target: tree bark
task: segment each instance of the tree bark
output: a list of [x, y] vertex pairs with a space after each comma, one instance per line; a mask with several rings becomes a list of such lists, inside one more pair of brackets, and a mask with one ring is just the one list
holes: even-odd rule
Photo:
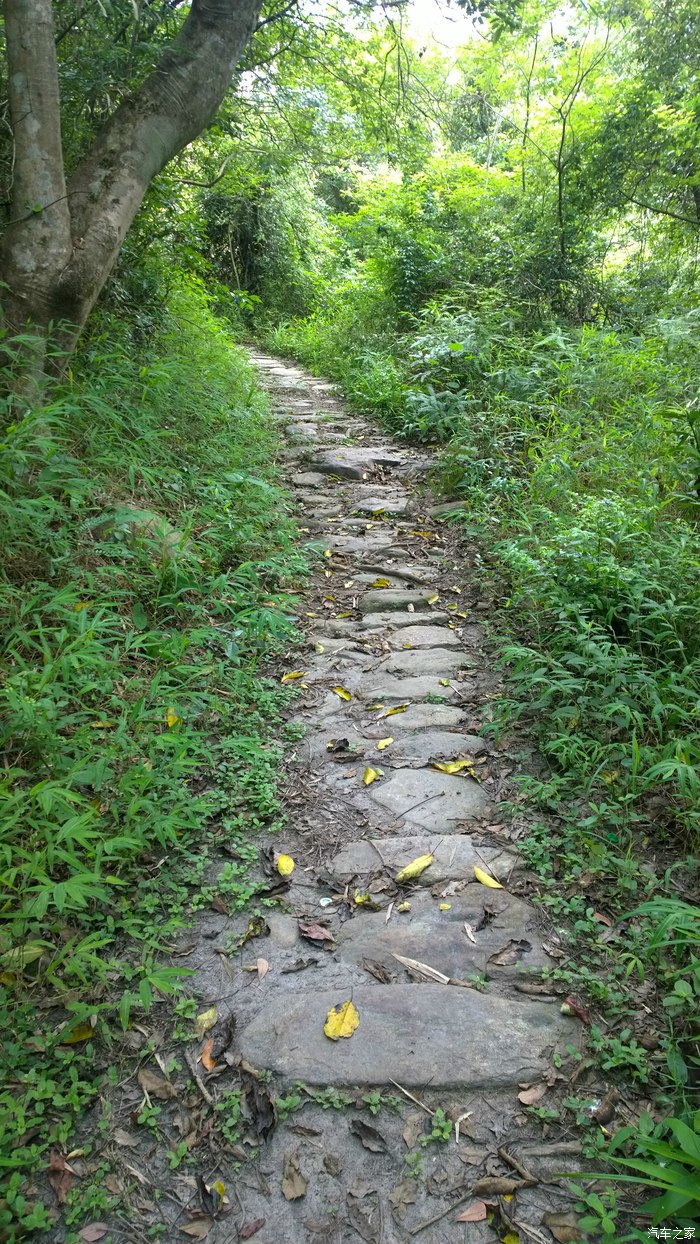
[[63, 321], [62, 339], [67, 350], [72, 347], [110, 272], [123, 241], [152, 179], [203, 130], [216, 113], [256, 24], [262, 0], [194, 0], [182, 30], [140, 87], [118, 108], [94, 140], [83, 161], [66, 184], [60, 136], [58, 80], [50, 0], [5, 0], [12, 117], [16, 148], [16, 167], [10, 223], [1, 245], [2, 276], [8, 291], [3, 299], [5, 328], [17, 332], [31, 325], [46, 333], [50, 322]]

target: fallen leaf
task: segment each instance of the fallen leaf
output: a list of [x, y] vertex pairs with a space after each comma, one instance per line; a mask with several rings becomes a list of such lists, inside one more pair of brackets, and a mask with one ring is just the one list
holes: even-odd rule
[[427, 603], [432, 605], [438, 602], [439, 598], [439, 593], [432, 593], [427, 599]]
[[200, 1058], [202, 1064], [207, 1071], [211, 1072], [216, 1067], [216, 1060], [212, 1057], [212, 1053], [214, 1045], [214, 1041], [211, 1037], [204, 1045]]
[[436, 762], [431, 765], [431, 768], [451, 775], [458, 774], [466, 769], [472, 777], [475, 777], [473, 762], [470, 758], [462, 758], [448, 762]]
[[393, 957], [406, 968], [419, 975], [442, 984], [449, 984], [450, 977], [429, 965], [417, 960], [393, 953]]
[[388, 708], [381, 711], [377, 719], [378, 720], [402, 713], [406, 711], [410, 706], [409, 702], [404, 704]]
[[611, 1122], [616, 1112], [616, 1103], [619, 1099], [619, 1091], [612, 1086], [606, 1093], [598, 1106], [592, 1114], [592, 1118], [600, 1125], [605, 1125]]
[[402, 1222], [405, 1218], [406, 1212], [406, 1206], [416, 1203], [417, 1197], [416, 1179], [406, 1178], [389, 1193], [389, 1200], [398, 1219]]
[[307, 671], [289, 671], [282, 676], [280, 680], [281, 683], [286, 683], [306, 677]]
[[238, 942], [239, 949], [250, 940], [257, 937], [269, 935], [270, 930], [265, 920], [262, 916], [256, 916], [250, 918], [245, 932]]
[[476, 1200], [456, 1217], [455, 1222], [474, 1222], [485, 1221], [487, 1214], [487, 1208], [485, 1203], [480, 1200]]
[[566, 1213], [548, 1212], [543, 1215], [541, 1222], [551, 1233], [558, 1244], [578, 1244], [583, 1238], [575, 1217], [573, 1213]]
[[334, 944], [333, 936], [330, 930], [317, 923], [303, 921], [299, 920], [298, 925], [300, 933], [309, 940], [323, 943]]
[[50, 1152], [48, 1179], [55, 1193], [59, 1205], [63, 1205], [74, 1183], [74, 1172], [67, 1166], [64, 1156], [56, 1150]]
[[266, 1218], [259, 1218], [244, 1224], [239, 1230], [239, 1239], [243, 1240], [247, 1240], [253, 1237], [266, 1223]]
[[[409, 912], [411, 909], [411, 903], [405, 900], [396, 905], [396, 911], [403, 914]], [[389, 911], [390, 911], [393, 904], [391, 904]], [[389, 912], [387, 918], [388, 921]]]
[[386, 749], [390, 745], [394, 742], [393, 737], [389, 737], [381, 739], [377, 743], [377, 750], [382, 751]]
[[215, 1005], [197, 1016], [194, 1027], [197, 1037], [201, 1040], [208, 1031], [216, 1024], [218, 1017], [218, 1013], [216, 1005]]
[[476, 1181], [472, 1190], [476, 1196], [510, 1195], [521, 1188], [530, 1186], [530, 1182], [505, 1176], [485, 1177]]
[[288, 876], [294, 871], [295, 865], [295, 861], [291, 856], [284, 854], [280, 854], [277, 858], [276, 865], [277, 869], [281, 876]]
[[441, 678], [438, 680], [440, 685], [444, 687], [449, 687], [451, 684], [451, 680], [446, 678]]
[[88, 1244], [94, 1244], [105, 1236], [109, 1230], [108, 1224], [101, 1222], [96, 1222], [87, 1225], [79, 1231], [80, 1238]]
[[323, 644], [319, 643], [315, 643], [314, 648], [316, 653], [321, 654], [325, 652], [325, 648]]
[[269, 962], [263, 958], [258, 958], [256, 962], [256, 967], [259, 979], [261, 980], [266, 976], [270, 969]]
[[277, 1123], [277, 1110], [267, 1085], [249, 1070], [242, 1068], [241, 1075], [244, 1096], [257, 1138], [267, 1142], [271, 1136]]
[[281, 974], [293, 974], [304, 970], [319, 963], [319, 959], [312, 957], [305, 959], [299, 958], [291, 965], [285, 968], [281, 969]]
[[230, 915], [230, 906], [222, 895], [217, 895], [212, 898], [211, 905], [212, 909], [221, 914], [228, 916]]
[[74, 1029], [65, 1035], [61, 1034], [59, 1044], [66, 1045], [81, 1043], [90, 1040], [94, 1035], [93, 1027], [88, 1023], [79, 1025]]
[[168, 707], [166, 714], [166, 721], [169, 728], [173, 727], [181, 720], [177, 713], [173, 707]]
[[368, 786], [378, 779], [383, 774], [381, 770], [376, 770], [369, 766], [365, 768], [363, 776], [363, 785]]
[[167, 1100], [177, 1096], [177, 1090], [173, 1084], [162, 1076], [156, 1074], [146, 1067], [141, 1067], [138, 1072], [137, 1076], [138, 1082], [144, 1092], [161, 1100]]
[[324, 1155], [323, 1164], [325, 1169], [331, 1176], [337, 1176], [341, 1173], [343, 1168], [340, 1160], [337, 1156], [330, 1154]]
[[335, 686], [331, 688], [331, 691], [341, 698], [341, 700], [348, 701], [352, 700], [352, 695], [347, 689], [342, 686]]
[[123, 1147], [136, 1148], [139, 1144], [138, 1139], [118, 1126], [111, 1135], [111, 1140]]
[[567, 1015], [574, 1015], [580, 1019], [583, 1024], [590, 1025], [591, 1022], [589, 1013], [573, 995], [569, 995], [564, 1000], [560, 1008], [561, 1013]]
[[190, 1237], [201, 1240], [205, 1239], [211, 1229], [214, 1225], [214, 1220], [208, 1217], [199, 1218], [188, 1224], [180, 1228], [181, 1233], [185, 1234]]
[[418, 857], [413, 860], [396, 874], [395, 881], [400, 884], [415, 879], [421, 875], [433, 862], [434, 857], [432, 853], [428, 853]]
[[545, 1083], [538, 1083], [525, 1089], [518, 1094], [518, 1100], [524, 1105], [530, 1106], [535, 1105], [545, 1096], [549, 1086]]
[[389, 580], [385, 578], [377, 578], [374, 582], [370, 584], [370, 588], [378, 588], [382, 589], [391, 587], [391, 584]]
[[365, 1148], [374, 1153], [384, 1153], [388, 1152], [388, 1146], [383, 1136], [374, 1128], [359, 1119], [353, 1119], [350, 1124], [350, 1132], [358, 1137]]
[[350, 1038], [358, 1026], [361, 1019], [353, 1001], [349, 1000], [344, 1003], [331, 1009], [328, 1013], [324, 1026], [324, 1033], [330, 1039], [335, 1041], [341, 1038]]
[[494, 966], [512, 966], [519, 962], [523, 957], [527, 953], [532, 949], [532, 944], [523, 939], [519, 940], [511, 939], [506, 945], [489, 957], [487, 962]]
[[474, 875], [477, 881], [490, 888], [503, 888], [503, 886], [488, 873], [479, 867], [474, 865]]
[[420, 1113], [412, 1113], [407, 1116], [402, 1134], [404, 1142], [408, 1149], [414, 1149], [419, 1136], [424, 1132], [425, 1124], [425, 1117]]
[[392, 984], [396, 977], [383, 964], [373, 961], [363, 960], [361, 964], [362, 968], [368, 972], [383, 984]]
[[15, 971], [21, 971], [27, 966], [41, 957], [46, 951], [55, 949], [50, 943], [42, 941], [33, 941], [16, 946], [0, 954], [0, 963], [5, 967]]
[[298, 1163], [298, 1158], [296, 1154], [286, 1154], [283, 1163], [283, 1175], [281, 1187], [283, 1194], [288, 1201], [299, 1199], [305, 1195], [307, 1187], [307, 1181], [301, 1173]]
[[439, 911], [446, 911], [451, 910], [452, 904], [448, 903], [439, 903]]
[[464, 922], [464, 925], [463, 925], [465, 932], [472, 943], [476, 944], [476, 939], [473, 928], [468, 922]]

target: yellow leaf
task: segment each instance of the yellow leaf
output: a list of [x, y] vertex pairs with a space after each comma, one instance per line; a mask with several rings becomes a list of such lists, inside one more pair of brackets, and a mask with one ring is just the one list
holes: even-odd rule
[[474, 875], [477, 881], [490, 888], [503, 888], [502, 884], [485, 871], [477, 866], [474, 866]]
[[416, 858], [398, 872], [395, 878], [397, 883], [402, 883], [419, 877], [433, 862], [433, 854], [429, 853]]
[[461, 588], [455, 585], [452, 585], [450, 590], [451, 590], [457, 594], [461, 594]]
[[370, 588], [389, 588], [391, 584], [389, 580], [385, 578], [379, 578], [370, 584]]
[[404, 704], [384, 709], [377, 720], [405, 712], [409, 706], [409, 702]]
[[[105, 729], [114, 727], [117, 723], [115, 721], [105, 720], [100, 720], [102, 721], [92, 722], [90, 728], [95, 729]], [[168, 718], [168, 725], [175, 724], [179, 719], [176, 715], [172, 723]]]
[[406, 901], [402, 901], [396, 905], [396, 911], [403, 914], [409, 911], [411, 907], [410, 902]]
[[16, 974], [11, 972], [0, 971], [0, 985], [10, 988], [17, 980]]
[[294, 870], [295, 866], [295, 862], [293, 858], [286, 854], [280, 854], [277, 859], [276, 865], [279, 873], [283, 876], [289, 876]]
[[94, 1035], [94, 1031], [89, 1022], [78, 1026], [66, 1035], [61, 1035], [60, 1040], [60, 1044], [76, 1044], [90, 1040]]
[[411, 532], [412, 536], [413, 535], [419, 536], [425, 539], [429, 539], [432, 538], [432, 533], [428, 531], [424, 530], [416, 530]]
[[458, 611], [457, 614], [458, 617], [465, 619], [469, 616], [468, 615], [467, 613], [462, 611]]
[[383, 770], [376, 770], [369, 766], [365, 768], [363, 776], [363, 782], [365, 786], [368, 786], [374, 782], [378, 777], [383, 776]]
[[324, 573], [324, 577], [328, 578], [332, 577], [332, 571], [329, 569], [325, 569], [323, 573]]
[[521, 1239], [520, 1235], [514, 1232], [510, 1231], [502, 1238], [502, 1244], [521, 1244]]
[[168, 707], [166, 714], [166, 721], [169, 728], [171, 728], [181, 720], [173, 707]]
[[219, 1198], [223, 1201], [225, 1196], [225, 1184], [220, 1180], [216, 1180], [213, 1184], [208, 1186], [208, 1189], [210, 1193], [214, 1190], [218, 1193]]
[[322, 598], [325, 600], [332, 603], [336, 603], [336, 600], [334, 596], [330, 595], [326, 595]]
[[445, 678], [441, 678], [440, 680], [439, 678], [439, 685], [440, 685], [444, 687], [449, 687], [450, 685], [450, 680]]
[[315, 652], [320, 654], [325, 651], [324, 645], [320, 643], [314, 644]]
[[463, 758], [449, 762], [436, 762], [431, 767], [436, 770], [449, 774], [455, 774], [459, 773], [465, 769], [469, 771], [472, 776], [474, 776], [473, 763], [471, 759]]
[[332, 550], [328, 549], [325, 549], [323, 555], [326, 558], [331, 558], [332, 556]]
[[340, 1038], [349, 1038], [359, 1025], [359, 1013], [352, 1001], [349, 1000], [343, 1004], [333, 1008], [328, 1012], [324, 1028], [325, 1035], [335, 1042]]
[[346, 701], [350, 701], [352, 698], [351, 693], [347, 689], [342, 686], [335, 686], [331, 688], [332, 692], [339, 696], [342, 700]]
[[197, 1016], [195, 1023], [195, 1030], [197, 1037], [201, 1039], [216, 1023], [218, 1018], [218, 1013], [216, 1004], [204, 1012]]
[[450, 910], [452, 905], [448, 903], [442, 903], [440, 904], [439, 905], [439, 910], [444, 911]]
[[360, 906], [372, 904], [373, 900], [369, 893], [355, 893], [354, 898], [355, 905]]
[[427, 604], [435, 604], [439, 599], [439, 593], [432, 593], [427, 599]]
[[384, 750], [394, 742], [394, 738], [390, 736], [377, 741], [377, 750], [382, 751]]
[[280, 680], [283, 684], [306, 677], [306, 671], [289, 671], [282, 676]]
[[89, 608], [89, 602], [84, 602], [78, 601], [74, 606], [74, 611], [79, 612]]
[[344, 582], [343, 586], [345, 589], [349, 589], [353, 587], [354, 585], [354, 580], [351, 579]]
[[351, 610], [350, 612], [346, 612], [337, 614], [337, 618], [340, 619], [349, 618], [353, 616]]

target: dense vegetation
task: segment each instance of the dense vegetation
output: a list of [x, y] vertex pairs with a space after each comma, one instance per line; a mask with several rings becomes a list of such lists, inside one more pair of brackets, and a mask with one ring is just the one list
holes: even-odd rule
[[[695, 0], [596, 9], [525, 1], [452, 10], [459, 47], [446, 49], [403, 28], [400, 10], [284, 8], [265, 15], [215, 123], [155, 178], [84, 338], [59, 379], [26, 390], [32, 332], [4, 338], [0, 612], [3, 626], [0, 1001], [7, 1089], [0, 1097], [0, 1163], [9, 1176], [0, 1209], [0, 1239], [47, 1224], [45, 1208], [27, 1199], [27, 1177], [97, 1092], [89, 1027], [109, 1042], [135, 1012], [178, 985], [158, 959], [171, 930], [208, 899], [206, 855], [223, 833], [238, 846], [228, 882], [232, 907], [252, 897], [245, 867], [251, 831], [279, 815], [273, 779], [281, 692], [259, 665], [291, 631], [283, 602], [305, 569], [276, 473], [277, 435], [236, 339], [256, 339], [338, 380], [351, 403], [374, 414], [396, 435], [440, 447], [434, 483], [464, 503], [457, 525], [479, 552], [510, 677], [491, 729], [536, 735], [551, 771], [524, 781], [532, 828], [523, 848], [541, 883], [540, 901], [568, 922], [580, 958], [564, 977], [626, 1032], [591, 1039], [602, 1067], [641, 1086], [655, 1112], [616, 1143], [628, 1162], [662, 1157], [672, 1164], [665, 1220], [696, 1221], [698, 1191], [692, 1192], [700, 982], [694, 855], [700, 835], [700, 464], [698, 267], [700, 231], [699, 10]], [[91, 9], [56, 3], [65, 168], [77, 168], [117, 98], [137, 88], [182, 21], [171, 5]], [[659, 1029], [654, 1060], [630, 1034], [631, 982], [643, 980]], [[624, 956], [612, 957], [600, 941], [600, 910], [634, 915]], [[615, 1240], [614, 1198], [590, 1207], [595, 1238]], [[9, 198], [15, 158], [6, 134], [0, 155]]]

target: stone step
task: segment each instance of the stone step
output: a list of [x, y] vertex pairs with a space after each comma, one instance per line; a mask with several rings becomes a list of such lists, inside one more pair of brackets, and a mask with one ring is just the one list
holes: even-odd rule
[[416, 625], [410, 624], [401, 628], [398, 634], [387, 636], [387, 641], [393, 649], [435, 649], [459, 646], [460, 640], [450, 628], [433, 625]]
[[517, 1001], [448, 985], [378, 985], [352, 988], [352, 1000], [359, 1014], [359, 1025], [350, 1038], [332, 1041], [323, 1034], [327, 1012], [348, 1000], [350, 991], [301, 989], [290, 993], [283, 1007], [278, 998], [262, 1009], [240, 1034], [239, 1045], [244, 1058], [290, 1082], [299, 1081], [327, 1086], [388, 1085], [393, 1080], [408, 1088], [492, 1088], [513, 1086], [541, 1075], [550, 1065], [553, 1051], [577, 1040], [578, 1022], [561, 1014], [555, 1006], [533, 1001]]
[[395, 819], [403, 821], [407, 829], [412, 827], [444, 830], [446, 834], [452, 834], [459, 822], [468, 821], [476, 814], [486, 810], [490, 803], [489, 797], [478, 783], [467, 777], [444, 774], [433, 770], [404, 768], [393, 772], [391, 777], [374, 783], [366, 789], [370, 799], [381, 806]]
[[[343, 883], [357, 877], [360, 887], [373, 875], [384, 873], [392, 878], [415, 858], [432, 852], [433, 862], [412, 885], [419, 889], [453, 881], [471, 884], [474, 880], [474, 866], [484, 868], [496, 879], [505, 884], [517, 862], [516, 854], [500, 848], [482, 847], [476, 849], [469, 835], [441, 835], [437, 831], [429, 835], [424, 832], [412, 837], [405, 834], [356, 840], [342, 848], [329, 865], [329, 871]], [[481, 887], [491, 895], [500, 895], [501, 891]]]
[[363, 593], [359, 602], [359, 609], [363, 616], [380, 613], [406, 611], [408, 605], [412, 605], [415, 611], [429, 611], [432, 606], [429, 598], [435, 594], [433, 589], [429, 588], [422, 589], [380, 589]]
[[348, 447], [319, 454], [310, 465], [312, 469], [328, 474], [334, 474], [351, 479], [361, 480], [378, 466], [382, 466], [396, 469], [401, 467], [406, 460], [405, 455], [390, 448], [375, 446], [366, 447]]
[[[358, 729], [357, 723], [349, 723], [341, 737], [346, 737], [352, 746], [353, 756], [375, 766], [404, 768], [409, 765], [427, 765], [434, 760], [453, 760], [463, 755], [474, 755], [485, 748], [484, 740], [475, 735], [433, 730], [406, 731], [380, 752], [377, 748], [377, 742], [391, 736], [393, 719], [386, 719]], [[338, 738], [336, 730], [328, 729], [303, 739], [303, 745], [315, 766], [327, 762], [348, 767], [348, 760], [336, 761], [328, 746]], [[329, 645], [342, 644], [343, 640], [325, 640]]]
[[[409, 895], [410, 912], [394, 913], [387, 924], [385, 910], [373, 912], [363, 910], [344, 924], [338, 935], [341, 961], [357, 967], [365, 960], [384, 965], [403, 983], [410, 979], [405, 968], [394, 957], [395, 953], [424, 963], [453, 979], [468, 980], [476, 974], [483, 975], [497, 987], [512, 987], [512, 980], [531, 969], [553, 966], [538, 935], [535, 913], [528, 904], [504, 891], [492, 891], [476, 882], [467, 884], [462, 892], [446, 899], [450, 910], [440, 910], [441, 899], [424, 889]], [[474, 941], [465, 933], [464, 922], [469, 923]], [[384, 908], [388, 905], [384, 896], [378, 895]]]
[[379, 669], [381, 673], [402, 674], [418, 677], [433, 675], [443, 678], [453, 678], [459, 671], [475, 667], [476, 661], [465, 652], [446, 651], [442, 648], [421, 648], [395, 651], [383, 660]]

